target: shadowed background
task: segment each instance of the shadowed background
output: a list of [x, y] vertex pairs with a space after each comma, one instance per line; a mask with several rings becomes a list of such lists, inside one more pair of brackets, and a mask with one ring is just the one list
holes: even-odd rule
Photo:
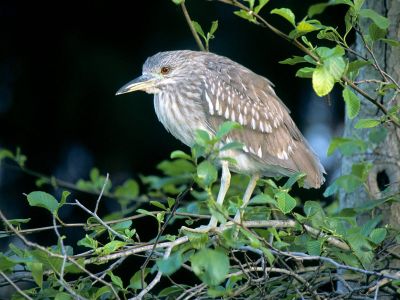
[[[104, 175], [108, 171], [113, 182], [121, 182], [127, 178], [157, 172], [155, 167], [158, 162], [169, 157], [170, 152], [177, 149], [188, 150], [185, 146], [168, 134], [156, 118], [151, 95], [137, 93], [114, 97], [116, 90], [141, 73], [142, 64], [147, 57], [159, 51], [183, 49], [198, 50], [179, 7], [168, 1], [86, 1], [34, 2], [0, 1], [1, 40], [0, 52], [0, 146], [14, 150], [18, 147], [28, 156], [27, 166], [31, 169], [71, 182], [87, 177], [91, 168], [97, 166]], [[206, 31], [213, 20], [220, 20], [215, 39], [211, 41], [211, 51], [227, 56], [271, 80], [275, 85], [276, 92], [292, 111], [292, 116], [320, 157], [330, 176], [334, 173], [337, 159], [326, 159], [325, 154], [330, 138], [341, 134], [343, 109], [334, 92], [331, 100], [316, 97], [312, 90], [310, 80], [296, 78], [294, 74], [298, 68], [277, 63], [293, 54], [300, 55], [298, 50], [272, 33], [233, 15], [231, 7], [214, 2], [187, 0], [187, 6], [193, 19], [199, 21]], [[32, 210], [27, 207], [23, 194], [36, 189], [33, 178], [3, 163], [0, 169], [0, 208], [11, 218], [32, 216]], [[275, 7], [290, 7], [298, 16], [297, 21], [306, 14], [307, 6], [320, 1], [289, 1], [272, 1], [266, 8], [264, 14], [269, 21], [286, 32], [290, 31], [288, 23], [275, 15], [270, 15], [266, 12]], [[324, 23], [336, 27], [344, 12], [341, 6], [329, 9], [322, 19]], [[311, 197], [316, 198], [322, 192], [311, 192]], [[38, 220], [33, 220], [30, 226], [39, 225]], [[44, 212], [34, 209], [33, 214]]]

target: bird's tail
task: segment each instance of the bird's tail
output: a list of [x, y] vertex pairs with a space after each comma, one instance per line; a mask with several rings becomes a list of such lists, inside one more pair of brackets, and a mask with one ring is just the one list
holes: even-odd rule
[[304, 188], [318, 188], [325, 182], [324, 174], [326, 174], [325, 170], [315, 153], [311, 149], [307, 142], [303, 141], [296, 144], [296, 149], [293, 154], [292, 158], [294, 163], [296, 166], [298, 171], [305, 173], [307, 175], [305, 179]]

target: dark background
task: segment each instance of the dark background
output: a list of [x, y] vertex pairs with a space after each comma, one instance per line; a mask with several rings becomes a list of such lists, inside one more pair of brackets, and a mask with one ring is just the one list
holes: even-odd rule
[[[114, 182], [120, 182], [127, 178], [156, 172], [155, 165], [160, 161], [169, 157], [170, 151], [187, 148], [168, 134], [156, 118], [151, 95], [136, 93], [115, 97], [115, 92], [124, 84], [140, 74], [142, 64], [147, 57], [159, 51], [183, 49], [196, 49], [196, 45], [179, 7], [168, 1], [87, 1], [0, 1], [0, 146], [13, 150], [19, 147], [28, 158], [27, 165], [30, 169], [71, 182], [88, 177], [89, 170], [96, 165], [104, 175], [107, 171]], [[235, 16], [231, 7], [216, 2], [188, 0], [187, 6], [192, 17], [208, 29], [213, 20], [220, 20], [215, 39], [211, 41], [211, 51], [228, 57], [269, 78], [276, 85], [276, 92], [292, 111], [292, 117], [320, 156], [330, 179], [338, 164], [335, 158], [327, 159], [325, 154], [331, 137], [341, 135], [343, 111], [340, 99], [333, 94], [330, 100], [315, 96], [309, 80], [296, 78], [294, 74], [299, 67], [282, 65], [277, 62], [301, 52], [269, 31]], [[42, 218], [38, 215], [44, 210], [28, 208], [23, 194], [36, 189], [33, 178], [14, 168], [8, 162], [0, 166], [0, 207], [9, 218], [33, 217], [30, 226], [49, 225], [50, 218]], [[288, 23], [279, 17], [268, 13], [273, 7], [289, 7], [296, 13], [298, 22], [305, 15], [307, 6], [320, 1], [272, 1], [263, 14], [271, 23], [289, 33]], [[343, 19], [344, 9], [339, 6], [328, 10], [321, 19], [324, 23], [337, 27]], [[306, 195], [315, 198], [321, 195], [322, 190]]]

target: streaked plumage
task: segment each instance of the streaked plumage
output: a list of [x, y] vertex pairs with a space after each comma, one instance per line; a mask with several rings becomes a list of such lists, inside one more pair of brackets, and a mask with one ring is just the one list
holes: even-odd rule
[[[142, 88], [147, 92], [154, 94], [154, 106], [158, 118], [169, 132], [188, 146], [193, 146], [195, 129], [202, 129], [214, 134], [223, 122], [229, 120], [238, 122], [242, 125], [242, 129], [232, 131], [226, 138], [225, 142], [238, 141], [244, 144], [243, 150], [233, 150], [221, 155], [236, 158], [237, 166], [230, 166], [236, 171], [248, 174], [260, 174], [266, 176], [289, 176], [295, 172], [300, 171], [307, 174], [306, 181], [307, 186], [317, 188], [324, 182], [323, 174], [324, 170], [318, 159], [309, 146], [289, 115], [289, 111], [275, 93], [269, 80], [225, 57], [210, 53], [191, 51], [161, 52], [147, 59], [143, 67], [143, 77], [150, 78], [152, 84]], [[120, 93], [125, 93], [132, 82], [121, 88]], [[166, 74], [161, 74], [163, 66], [167, 70]]]

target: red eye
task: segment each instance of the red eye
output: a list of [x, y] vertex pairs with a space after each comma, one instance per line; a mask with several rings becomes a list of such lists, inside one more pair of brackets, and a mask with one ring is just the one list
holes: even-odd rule
[[160, 71], [162, 75], [165, 75], [169, 73], [171, 69], [171, 68], [167, 66], [163, 66], [165, 67], [162, 67]]

